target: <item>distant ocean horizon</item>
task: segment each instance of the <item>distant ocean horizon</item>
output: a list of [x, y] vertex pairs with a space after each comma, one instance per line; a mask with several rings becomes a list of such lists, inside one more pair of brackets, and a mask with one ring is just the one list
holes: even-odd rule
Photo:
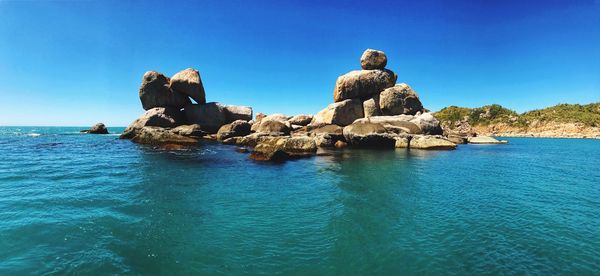
[[236, 147], [202, 140], [198, 147], [181, 151], [161, 150], [117, 138], [123, 127], [109, 127], [110, 135], [79, 134], [85, 127], [0, 127], [0, 274], [338, 274], [556, 274], [595, 275], [600, 268], [600, 140], [589, 139], [507, 138], [507, 145], [460, 145], [452, 151], [342, 149], [322, 156], [279, 163], [263, 163], [250, 160], [246, 154], [235, 152]]

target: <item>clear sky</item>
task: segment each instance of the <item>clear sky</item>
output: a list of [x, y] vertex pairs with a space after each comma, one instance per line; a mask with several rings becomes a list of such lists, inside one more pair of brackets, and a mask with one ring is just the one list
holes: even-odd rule
[[433, 111], [449, 105], [472, 107], [497, 103], [520, 112], [561, 103], [587, 103], [600, 101], [600, 1], [405, 1], [343, 1], [327, 3], [323, 1], [188, 1], [177, 3], [170, 1], [0, 1], [0, 125], [87, 125], [103, 122], [110, 126], [126, 126], [143, 112], [138, 96], [138, 89], [145, 70], [156, 70], [169, 76], [190, 66], [200, 71], [209, 101], [252, 106], [255, 112], [296, 114], [317, 112], [333, 101], [332, 93], [336, 78], [349, 71], [360, 69], [359, 57], [367, 47], [385, 51], [388, 57], [388, 68], [398, 73], [398, 82], [406, 82], [418, 92], [425, 106]]

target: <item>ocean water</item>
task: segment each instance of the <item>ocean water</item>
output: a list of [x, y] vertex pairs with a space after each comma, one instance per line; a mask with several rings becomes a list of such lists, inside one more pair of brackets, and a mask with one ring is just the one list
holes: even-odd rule
[[117, 139], [118, 135], [87, 135], [77, 133], [82, 128], [0, 127], [0, 275], [25, 274], [209, 274], [309, 274], [313, 275], [398, 274], [549, 274], [600, 275], [600, 140], [511, 138], [508, 145], [462, 145], [455, 151], [387, 150], [342, 150], [330, 155], [275, 164], [253, 162], [230, 146], [205, 141], [196, 149], [185, 151], [163, 151]]

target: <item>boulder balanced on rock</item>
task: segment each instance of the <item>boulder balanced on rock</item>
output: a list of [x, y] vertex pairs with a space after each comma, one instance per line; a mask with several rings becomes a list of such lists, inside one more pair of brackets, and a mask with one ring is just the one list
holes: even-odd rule
[[358, 98], [359, 99], [368, 99], [373, 95], [379, 93], [386, 88], [394, 86], [398, 76], [392, 71], [385, 69], [377, 69], [375, 70], [359, 70], [353, 71], [341, 76], [337, 79], [333, 94], [334, 102], [339, 102], [348, 99]]
[[147, 71], [144, 75], [139, 91], [139, 96], [144, 110], [148, 110], [155, 107], [170, 107], [181, 108], [191, 103], [190, 99], [184, 94], [179, 93], [172, 90], [169, 85], [169, 78], [160, 73], [153, 71]]
[[387, 64], [387, 58], [384, 52], [377, 50], [371, 49], [367, 49], [363, 54], [360, 59], [361, 67], [366, 70], [379, 69], [384, 69]]
[[170, 80], [170, 88], [175, 91], [186, 95], [190, 97], [199, 104], [203, 104], [206, 102], [205, 97], [205, 91], [200, 76], [199, 71], [192, 68], [188, 68], [175, 74]]

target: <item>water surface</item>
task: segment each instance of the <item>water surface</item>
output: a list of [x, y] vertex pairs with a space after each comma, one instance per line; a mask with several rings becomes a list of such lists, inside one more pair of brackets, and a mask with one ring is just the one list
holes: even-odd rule
[[[384, 150], [343, 150], [333, 155], [275, 164], [254, 162], [234, 151], [235, 147], [206, 142], [196, 149], [187, 151], [163, 151], [117, 139], [116, 135], [79, 135], [79, 128], [0, 127], [0, 274], [107, 274], [111, 273], [148, 274], [480, 274], [600, 274], [600, 140], [521, 138], [509, 138], [509, 145], [461, 145], [456, 151]], [[117, 133], [123, 129], [108, 129]]]

